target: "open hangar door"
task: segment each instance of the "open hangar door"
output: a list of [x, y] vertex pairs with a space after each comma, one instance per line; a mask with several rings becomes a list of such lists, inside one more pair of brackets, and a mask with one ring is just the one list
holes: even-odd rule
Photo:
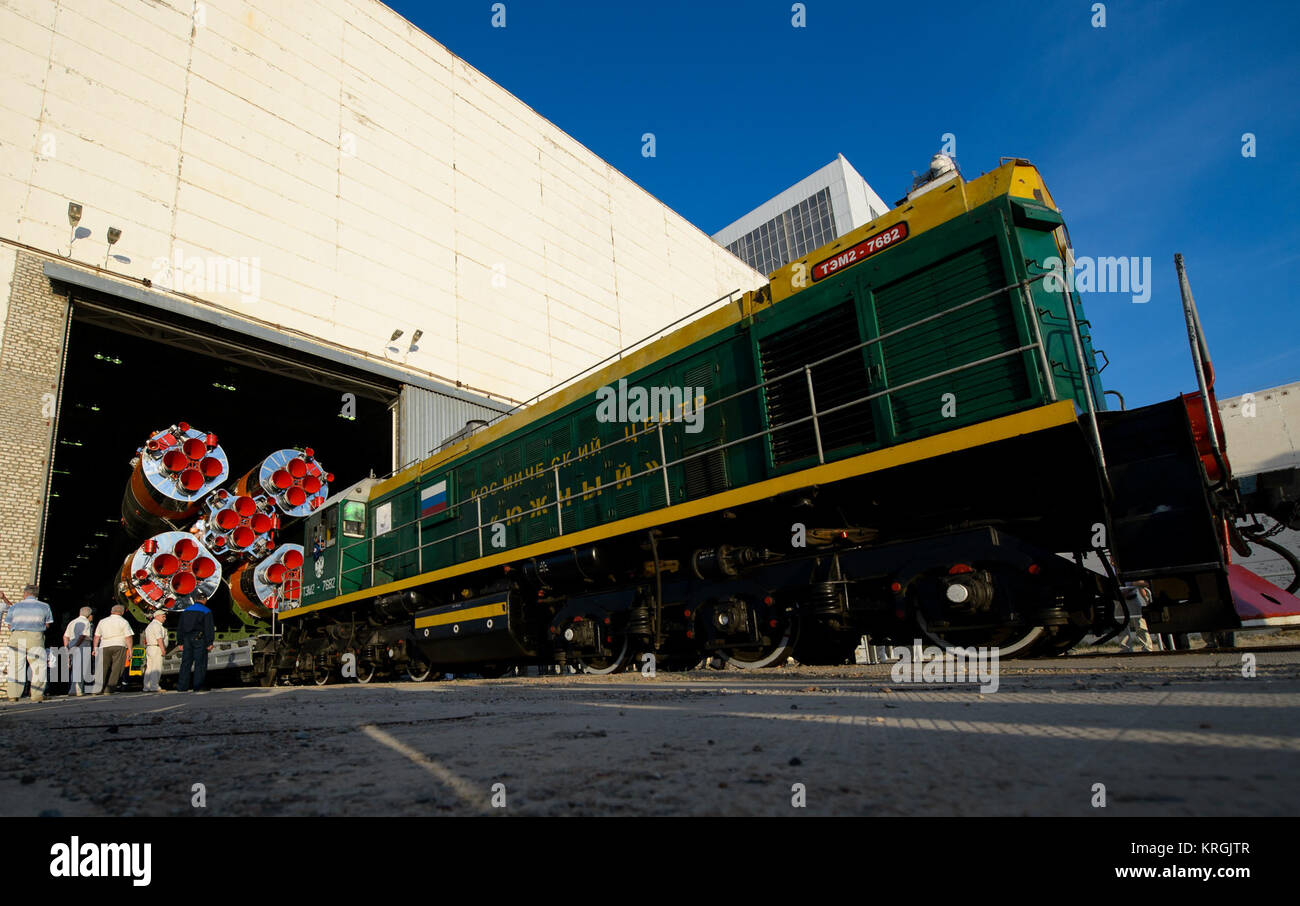
[[[102, 619], [113, 602], [114, 583], [124, 560], [142, 539], [130, 539], [121, 524], [122, 494], [131, 473], [130, 462], [150, 433], [181, 421], [216, 434], [229, 459], [231, 482], [278, 448], [312, 447], [323, 466], [335, 476], [331, 494], [368, 475], [388, 472], [394, 460], [394, 414], [402, 384], [332, 362], [326, 362], [206, 323], [103, 294], [74, 288], [55, 436], [49, 498], [41, 547], [41, 588], [60, 621], [88, 603]], [[213, 607], [226, 607], [223, 593]]]

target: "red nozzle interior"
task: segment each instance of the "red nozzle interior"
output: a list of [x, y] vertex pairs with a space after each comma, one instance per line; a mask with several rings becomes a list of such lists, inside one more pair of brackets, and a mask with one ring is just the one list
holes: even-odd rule
[[250, 520], [250, 525], [254, 532], [260, 534], [264, 534], [272, 528], [272, 522], [270, 517], [263, 513], [258, 513]]
[[187, 422], [181, 421], [176, 426], [179, 431], [183, 433], [188, 432], [190, 427]]
[[236, 512], [230, 508], [226, 508], [217, 512], [215, 519], [218, 528], [224, 531], [229, 531], [239, 524], [239, 518]]
[[219, 548], [224, 547], [227, 542], [225, 537], [219, 536], [213, 540], [213, 546]]
[[205, 482], [203, 477], [199, 470], [191, 468], [187, 468], [181, 474], [179, 480], [181, 487], [188, 491], [193, 492], [199, 490]]
[[321, 481], [314, 476], [308, 476], [303, 480], [302, 487], [309, 494], [315, 494], [319, 492], [321, 487]]
[[197, 557], [199, 550], [198, 544], [194, 541], [188, 538], [183, 538], [174, 545], [172, 553], [183, 562], [188, 563]]
[[235, 510], [240, 517], [247, 518], [253, 515], [257, 508], [255, 503], [252, 497], [242, 495], [237, 497], [233, 505]]
[[325, 481], [327, 484], [332, 483], [336, 480], [333, 473], [327, 473], [325, 477]]
[[301, 478], [306, 474], [306, 462], [301, 458], [296, 457], [287, 463], [286, 467], [292, 477], [296, 479]]
[[151, 538], [148, 539], [142, 544], [141, 549], [147, 554], [151, 555], [157, 551], [157, 543], [155, 539]]
[[282, 489], [289, 487], [292, 483], [292, 477], [289, 472], [283, 469], [278, 469], [272, 474], [271, 481], [275, 488]]
[[248, 526], [242, 525], [235, 529], [232, 535], [231, 540], [234, 545], [241, 548], [246, 548], [253, 544], [256, 539], [256, 533]]
[[203, 475], [209, 479], [215, 478], [221, 475], [223, 468], [221, 461], [214, 457], [208, 456], [203, 458], [200, 464], [200, 469]]
[[152, 560], [150, 565], [155, 574], [166, 577], [176, 573], [180, 566], [180, 561], [176, 556], [166, 553], [162, 553], [155, 556]]
[[296, 569], [302, 566], [303, 560], [303, 553], [298, 550], [291, 549], [284, 554], [282, 561], [285, 566], [290, 569]]
[[280, 584], [284, 579], [286, 572], [285, 567], [280, 563], [274, 563], [267, 568], [265, 572], [265, 577], [267, 582], [274, 585]]
[[184, 453], [177, 449], [170, 449], [162, 457], [162, 466], [170, 472], [177, 472], [187, 467], [188, 460]]
[[177, 595], [184, 596], [193, 592], [197, 585], [197, 581], [194, 575], [189, 572], [183, 572], [176, 575], [171, 581], [171, 588]]
[[136, 570], [133, 574], [134, 579], [138, 581], [142, 581], [148, 578], [148, 572], [143, 569], [139, 569], [141, 570]]
[[289, 488], [285, 493], [284, 497], [291, 507], [295, 508], [304, 504], [307, 498], [306, 492], [300, 487], [295, 486]]
[[314, 448], [308, 447], [303, 450], [303, 454], [306, 459], [310, 460], [314, 458]]
[[281, 591], [283, 599], [291, 601], [298, 599], [300, 594], [300, 585], [299, 581], [289, 580], [282, 585]]
[[196, 438], [189, 438], [183, 442], [182, 447], [185, 456], [191, 460], [196, 461], [205, 456], [207, 452], [207, 448], [203, 440]]
[[194, 574], [200, 579], [204, 579], [208, 578], [214, 574], [217, 568], [215, 560], [205, 557], [196, 561], [193, 567]]

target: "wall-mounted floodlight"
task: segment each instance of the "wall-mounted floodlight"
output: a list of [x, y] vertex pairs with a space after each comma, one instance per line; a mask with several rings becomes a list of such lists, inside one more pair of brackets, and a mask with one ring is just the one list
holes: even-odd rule
[[118, 228], [114, 227], [108, 227], [107, 234], [108, 250], [106, 251], [105, 262], [105, 266], [107, 267], [112, 247], [120, 240], [122, 231]]
[[83, 212], [83, 208], [81, 204], [74, 202], [68, 202], [67, 214], [70, 225], [71, 233], [69, 246], [69, 250], [66, 257], [71, 257], [72, 250], [72, 246], [77, 237], [76, 227], [80, 221]]
[[389, 340], [385, 345], [385, 351], [384, 353], [386, 357], [392, 354], [396, 354], [401, 352], [400, 348], [394, 344], [405, 332], [401, 329], [395, 329], [392, 334]]

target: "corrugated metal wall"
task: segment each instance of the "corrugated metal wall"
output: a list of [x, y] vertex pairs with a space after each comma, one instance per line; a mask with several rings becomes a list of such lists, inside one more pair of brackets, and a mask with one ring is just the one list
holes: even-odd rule
[[466, 422], [475, 419], [492, 419], [505, 409], [504, 405], [498, 409], [408, 385], [403, 385], [399, 405], [397, 449], [397, 466], [401, 467], [424, 458], [448, 437], [465, 427]]

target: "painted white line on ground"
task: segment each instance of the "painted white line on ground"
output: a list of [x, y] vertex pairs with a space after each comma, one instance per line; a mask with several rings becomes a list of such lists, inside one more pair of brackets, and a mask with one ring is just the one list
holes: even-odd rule
[[490, 811], [487, 807], [483, 791], [440, 764], [373, 725], [363, 725], [360, 729], [369, 737], [402, 755], [437, 778], [443, 785], [452, 789], [466, 806], [486, 813]]
[[[1288, 737], [1212, 732], [1201, 730], [1178, 731], [1147, 728], [1126, 728], [999, 722], [937, 718], [920, 719], [861, 715], [830, 715], [748, 712], [726, 712], [700, 716], [824, 723], [853, 726], [1055, 738], [1064, 740], [1095, 741], [1268, 750], [1300, 751], [1300, 737]], [[621, 703], [585, 702], [588, 706], [626, 710], [686, 712], [700, 714], [699, 709], [666, 705], [640, 705]]]

